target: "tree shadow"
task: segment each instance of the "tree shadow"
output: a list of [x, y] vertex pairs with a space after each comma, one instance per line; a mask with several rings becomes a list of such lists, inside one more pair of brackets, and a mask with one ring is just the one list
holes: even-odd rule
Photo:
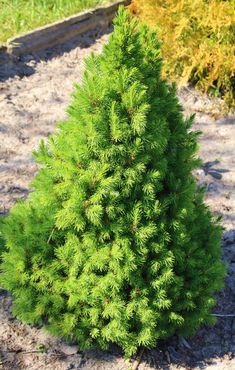
[[220, 125], [235, 125], [235, 114], [230, 114], [232, 115], [228, 115], [217, 120], [216, 123]]
[[230, 170], [222, 168], [215, 168], [214, 166], [220, 163], [220, 161], [216, 160], [215, 161], [205, 162], [202, 167], [203, 171], [204, 171], [205, 175], [209, 175], [216, 179], [220, 180], [224, 176], [221, 174], [225, 173], [230, 172]]
[[98, 39], [103, 35], [111, 33], [112, 27], [110, 26], [106, 28], [99, 27], [76, 36], [71, 39], [64, 42], [48, 48], [47, 49], [34, 52], [19, 57], [11, 56], [4, 61], [0, 65], [0, 83], [17, 76], [21, 78], [30, 76], [35, 73], [36, 69], [36, 65], [42, 61], [48, 61], [56, 57], [58, 57], [78, 47], [83, 48], [88, 48]]

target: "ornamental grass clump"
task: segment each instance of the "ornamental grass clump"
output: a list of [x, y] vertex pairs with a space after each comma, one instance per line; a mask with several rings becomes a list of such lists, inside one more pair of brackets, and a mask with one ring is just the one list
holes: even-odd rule
[[81, 349], [93, 347], [106, 348], [111, 343], [115, 343], [122, 348], [127, 356], [134, 354], [139, 346], [154, 347], [157, 340], [176, 334], [192, 334], [200, 325], [214, 321], [209, 312], [215, 303], [214, 292], [222, 287], [224, 270], [220, 257], [221, 230], [203, 202], [203, 191], [198, 189], [191, 171], [200, 163], [196, 157], [198, 133], [190, 130], [194, 118], [184, 119], [174, 86], [169, 85], [160, 77], [161, 63], [156, 35], [145, 26], [141, 26], [121, 7], [114, 22], [114, 31], [101, 55], [91, 55], [87, 60], [82, 84], [76, 86], [71, 105], [68, 109], [68, 120], [59, 124], [59, 131], [50, 137], [48, 144], [42, 143], [36, 155], [37, 160], [42, 166], [32, 184], [33, 191], [28, 200], [15, 206], [4, 223], [3, 232], [7, 250], [3, 255], [1, 283], [14, 297], [14, 314], [24, 322], [43, 324], [52, 333], [77, 342]]

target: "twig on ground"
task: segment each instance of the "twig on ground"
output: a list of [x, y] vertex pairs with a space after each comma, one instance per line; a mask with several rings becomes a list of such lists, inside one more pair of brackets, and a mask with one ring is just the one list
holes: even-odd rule
[[179, 337], [180, 342], [186, 347], [186, 348], [191, 350], [192, 348], [188, 342], [184, 337]]
[[170, 356], [168, 351], [166, 349], [165, 353], [167, 360], [168, 363], [172, 362], [171, 361]]
[[[41, 354], [45, 354], [46, 352], [43, 352], [40, 350], [24, 351], [21, 349], [17, 349], [19, 350], [4, 350], [0, 351], [3, 353], [7, 353], [24, 354], [22, 355], [29, 354], [37, 353]], [[62, 357], [66, 357], [71, 356], [76, 354], [67, 355], [64, 353], [55, 353], [51, 352], [53, 353], [47, 353], [47, 354], [51, 356]], [[0, 360], [0, 364], [1, 366], [1, 362]]]
[[36, 353], [40, 353], [42, 352], [38, 350], [26, 351], [21, 350], [23, 349], [20, 349], [16, 350], [2, 350], [3, 353], [11, 353], [20, 354], [18, 353], [25, 354]]
[[216, 314], [211, 314], [212, 316], [221, 317], [235, 317], [235, 314], [220, 314], [214, 313]]
[[136, 359], [132, 366], [132, 370], [137, 370], [139, 366], [144, 352], [144, 348], [141, 348], [139, 354], [138, 354]]

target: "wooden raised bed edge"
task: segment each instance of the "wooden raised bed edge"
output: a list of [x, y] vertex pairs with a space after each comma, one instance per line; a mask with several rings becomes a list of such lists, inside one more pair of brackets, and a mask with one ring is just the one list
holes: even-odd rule
[[109, 26], [113, 19], [119, 6], [122, 5], [126, 6], [130, 4], [132, 0], [121, 0], [111, 4], [106, 5], [82, 12], [64, 19], [48, 25], [38, 28], [34, 30], [9, 39], [4, 47], [0, 45], [0, 62], [6, 59], [7, 56], [18, 56], [39, 50], [42, 50], [61, 43], [78, 35], [98, 27], [104, 29]]

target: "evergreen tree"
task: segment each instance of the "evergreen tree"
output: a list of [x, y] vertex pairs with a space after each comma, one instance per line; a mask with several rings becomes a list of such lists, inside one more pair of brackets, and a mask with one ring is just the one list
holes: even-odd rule
[[175, 333], [192, 334], [201, 324], [213, 322], [210, 311], [215, 302], [214, 292], [223, 286], [224, 267], [220, 258], [221, 229], [203, 202], [203, 191], [197, 188], [192, 172], [200, 163], [196, 156], [198, 133], [190, 130], [194, 118], [184, 119], [174, 86], [161, 79], [161, 62], [156, 35], [145, 26], [141, 26], [121, 7], [114, 22], [114, 31], [101, 55], [92, 55], [87, 59], [82, 85], [76, 87], [68, 113], [68, 120], [59, 124], [59, 131], [50, 138], [48, 144], [41, 143], [40, 150], [35, 154], [38, 162], [43, 165], [32, 183], [33, 191], [27, 201], [16, 205], [4, 223], [3, 232], [7, 250], [3, 255], [1, 283], [14, 296], [14, 314], [25, 322], [43, 324], [53, 333], [78, 342], [81, 349], [92, 347], [107, 348], [110, 342], [120, 345], [128, 356], [133, 354], [139, 346], [154, 347], [158, 339], [167, 337]]

